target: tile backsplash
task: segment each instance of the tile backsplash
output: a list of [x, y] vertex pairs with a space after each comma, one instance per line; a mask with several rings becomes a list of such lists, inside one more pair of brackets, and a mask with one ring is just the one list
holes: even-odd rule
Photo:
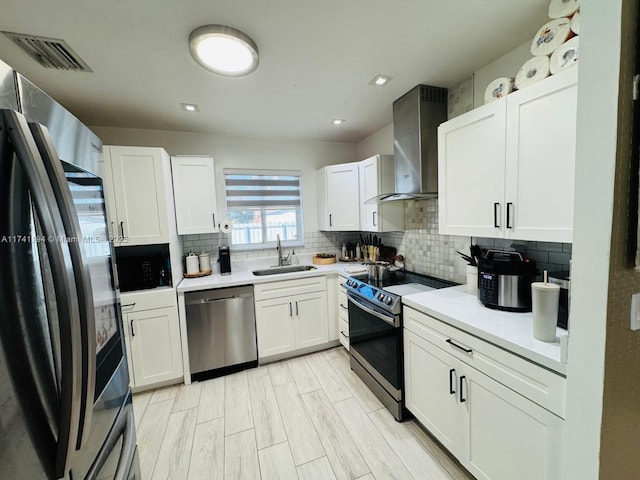
[[[479, 244], [482, 248], [513, 249], [536, 261], [539, 271], [569, 271], [569, 261], [571, 257], [571, 244], [544, 242], [531, 242], [512, 240], [443, 235], [438, 234], [438, 199], [406, 201], [404, 210], [405, 220], [405, 232], [378, 233], [384, 245], [395, 247], [398, 253], [405, 257], [405, 266], [407, 270], [432, 276], [459, 283], [466, 283], [466, 263], [455, 251], [468, 253], [471, 242]], [[297, 254], [312, 254], [321, 252], [338, 253], [343, 243], [355, 245], [359, 238], [359, 232], [328, 232], [314, 231], [305, 233], [305, 242], [303, 247], [294, 247]], [[207, 251], [215, 257], [219, 246], [228, 244], [229, 240], [225, 233], [181, 236], [184, 253]], [[274, 248], [251, 250], [234, 250], [231, 246], [231, 256], [233, 261], [268, 257], [277, 255]], [[285, 251], [289, 252], [291, 248], [287, 247]]]

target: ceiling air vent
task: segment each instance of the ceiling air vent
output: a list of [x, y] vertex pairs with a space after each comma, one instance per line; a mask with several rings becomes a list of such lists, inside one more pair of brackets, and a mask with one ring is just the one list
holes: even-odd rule
[[44, 67], [49, 68], [87, 72], [92, 72], [88, 65], [82, 60], [64, 40], [36, 36], [3, 31], [2, 33], [9, 38]]

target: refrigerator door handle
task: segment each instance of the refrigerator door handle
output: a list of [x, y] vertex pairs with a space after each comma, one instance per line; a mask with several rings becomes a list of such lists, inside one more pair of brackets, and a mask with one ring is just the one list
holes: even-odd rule
[[113, 480], [126, 480], [135, 454], [136, 445], [135, 440], [135, 424], [133, 414], [133, 409], [131, 403], [127, 403], [122, 408], [117, 418], [110, 434], [103, 446], [94, 463], [86, 476], [85, 480], [95, 480], [100, 477], [101, 471], [117, 443], [122, 436], [123, 441], [118, 462]]
[[91, 423], [95, 391], [96, 369], [96, 346], [95, 313], [90, 273], [87, 262], [83, 261], [83, 254], [80, 246], [81, 230], [73, 201], [61, 163], [48, 130], [42, 125], [35, 123], [28, 123], [51, 183], [67, 237], [71, 239], [68, 243], [76, 286], [80, 317], [80, 329], [83, 347], [82, 356], [82, 394], [80, 408], [80, 421], [77, 432], [76, 449], [80, 449], [88, 439]]
[[80, 417], [82, 353], [78, 346], [81, 345], [80, 316], [74, 275], [69, 267], [70, 263], [70, 253], [63, 248], [65, 233], [63, 221], [57, 208], [48, 200], [54, 197], [54, 193], [41, 158], [24, 116], [12, 110], [2, 110], [2, 125], [8, 136], [30, 190], [30, 197], [33, 204], [43, 233], [54, 285], [60, 334], [61, 372], [59, 391], [59, 409], [58, 424], [52, 426], [56, 440], [56, 450], [52, 468], [57, 479], [66, 476], [69, 470], [71, 458], [75, 450], [77, 427]]

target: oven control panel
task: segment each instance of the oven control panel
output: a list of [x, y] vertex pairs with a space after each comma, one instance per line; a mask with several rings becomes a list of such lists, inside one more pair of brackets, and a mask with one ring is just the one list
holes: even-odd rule
[[381, 288], [373, 286], [367, 283], [351, 277], [344, 282], [345, 288], [349, 291], [353, 292], [354, 294], [387, 311], [395, 314], [399, 313], [401, 309], [400, 296], [386, 291]]

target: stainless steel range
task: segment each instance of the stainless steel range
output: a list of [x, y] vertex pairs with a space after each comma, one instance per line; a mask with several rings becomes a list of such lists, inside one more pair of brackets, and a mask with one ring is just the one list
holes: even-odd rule
[[348, 297], [350, 356], [351, 367], [399, 422], [403, 417], [403, 396], [404, 384], [403, 371], [402, 296], [454, 285], [453, 283], [418, 274], [400, 271], [391, 273], [390, 277], [382, 282], [369, 283], [367, 277], [349, 277], [344, 284]]

